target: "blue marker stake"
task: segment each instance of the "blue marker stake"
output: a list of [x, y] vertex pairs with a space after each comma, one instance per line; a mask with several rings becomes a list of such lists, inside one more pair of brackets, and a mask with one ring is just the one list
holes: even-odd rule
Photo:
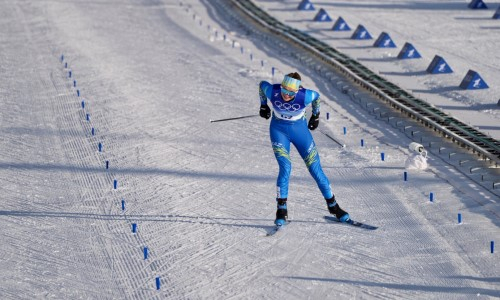
[[117, 189], [117, 180], [115, 179], [113, 183], [114, 190], [115, 189]]
[[361, 145], [361, 147], [364, 147], [364, 141], [362, 138], [360, 143]]
[[73, 81], [73, 86], [76, 87], [76, 80]]
[[132, 223], [132, 233], [134, 233], [134, 235], [137, 231], [137, 224], [136, 223]]
[[90, 116], [88, 112], [86, 115], [86, 120], [89, 121], [90, 121]]
[[460, 213], [458, 213], [458, 224], [462, 224], [462, 214]]
[[429, 198], [430, 202], [433, 202], [434, 200], [434, 195], [432, 192], [429, 194]]
[[72, 71], [69, 71], [69, 78], [73, 77], [72, 76]]
[[160, 277], [156, 277], [156, 289], [159, 290], [160, 290]]
[[404, 175], [404, 181], [407, 181], [408, 179], [408, 174], [405, 170]]
[[68, 66], [67, 61], [65, 64], [65, 68], [69, 67]]
[[345, 127], [343, 127], [343, 132], [345, 136], [347, 132], [347, 128]]
[[122, 211], [125, 211], [125, 200], [122, 200], [121, 203]]
[[92, 127], [91, 132], [92, 136], [94, 136], [95, 135], [95, 131], [94, 127]]
[[62, 63], [64, 60], [64, 55], [61, 55], [61, 59], [60, 57]]
[[84, 100], [82, 100], [81, 105], [83, 109], [85, 108], [85, 104]]
[[330, 114], [328, 111], [326, 114], [326, 119], [329, 120], [330, 118]]
[[384, 161], [385, 161], [385, 154], [383, 151], [381, 154], [381, 160]]
[[272, 77], [274, 77], [275, 73], [275, 67], [272, 67]]
[[490, 250], [493, 255], [494, 252], [494, 241], [491, 241], [490, 244]]
[[102, 152], [102, 143], [99, 142], [98, 144], [98, 148], [99, 152]]
[[109, 169], [109, 161], [107, 161], [105, 162], [106, 166], [106, 169]]
[[79, 98], [80, 95], [80, 91], [78, 89], [77, 91], [77, 95]]
[[148, 259], [148, 248], [146, 247], [145, 246], [143, 251], [144, 255], [144, 260]]

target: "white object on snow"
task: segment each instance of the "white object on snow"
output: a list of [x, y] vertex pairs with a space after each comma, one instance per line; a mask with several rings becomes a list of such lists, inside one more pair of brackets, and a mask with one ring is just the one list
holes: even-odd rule
[[413, 151], [423, 155], [425, 157], [427, 156], [427, 152], [424, 148], [423, 145], [419, 144], [415, 142], [411, 142], [409, 146], [409, 149]]
[[428, 166], [426, 157], [420, 154], [412, 154], [405, 162], [405, 168], [409, 170], [425, 170]]
[[419, 144], [415, 142], [411, 142], [409, 146], [409, 149], [415, 153], [411, 154], [405, 162], [405, 168], [409, 170], [424, 170], [428, 167], [427, 160], [427, 152], [423, 146], [423, 145]]

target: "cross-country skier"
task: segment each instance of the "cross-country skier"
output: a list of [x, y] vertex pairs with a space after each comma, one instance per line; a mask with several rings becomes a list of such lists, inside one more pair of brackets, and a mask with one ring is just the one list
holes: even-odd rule
[[[320, 104], [320, 96], [318, 92], [303, 88], [301, 84], [301, 76], [296, 72], [284, 76], [281, 84], [271, 84], [265, 81], [259, 83], [259, 93], [261, 104], [259, 113], [261, 117], [268, 119], [272, 116], [270, 124], [270, 137], [274, 153], [279, 166], [279, 172], [277, 180], [277, 208], [275, 224], [280, 227], [287, 222], [287, 205], [289, 178], [291, 172], [290, 143], [294, 145], [303, 159], [310, 173], [315, 180], [327, 204], [329, 212], [334, 215], [342, 222], [347, 222], [350, 218], [348, 213], [341, 209], [336, 201], [328, 179], [322, 169], [318, 152], [310, 130], [315, 130], [319, 126]], [[305, 113], [308, 104], [312, 104], [312, 115], [307, 124]], [[272, 113], [267, 103], [269, 99], [273, 109]]]

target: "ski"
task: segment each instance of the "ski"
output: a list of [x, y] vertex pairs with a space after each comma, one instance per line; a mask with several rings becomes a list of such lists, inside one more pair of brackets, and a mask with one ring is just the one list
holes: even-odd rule
[[[361, 222], [355, 221], [351, 219], [350, 218], [348, 222], [342, 223], [343, 224], [351, 225], [357, 227], [369, 230], [375, 230], [379, 227], [375, 226], [369, 225]], [[330, 216], [325, 216], [324, 218], [328, 221], [332, 221], [334, 222], [341, 223], [336, 217]]]
[[287, 221], [284, 225], [279, 225], [281, 226], [276, 225], [265, 235], [267, 236], [272, 236], [283, 230], [291, 221]]

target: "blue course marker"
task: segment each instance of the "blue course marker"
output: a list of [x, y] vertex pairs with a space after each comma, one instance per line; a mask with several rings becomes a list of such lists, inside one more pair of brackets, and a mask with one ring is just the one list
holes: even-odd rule
[[155, 279], [156, 283], [156, 289], [159, 290], [160, 290], [161, 285], [160, 281], [160, 277], [156, 277], [156, 281]]

